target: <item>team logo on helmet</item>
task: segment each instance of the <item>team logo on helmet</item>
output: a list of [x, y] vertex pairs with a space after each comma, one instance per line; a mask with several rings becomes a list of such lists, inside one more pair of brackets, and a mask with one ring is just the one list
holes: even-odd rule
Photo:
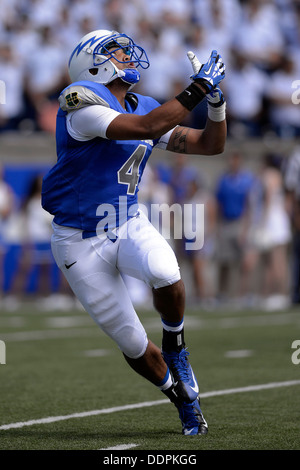
[[72, 92], [65, 96], [66, 104], [69, 108], [76, 108], [80, 104], [80, 100], [78, 96], [78, 92]]

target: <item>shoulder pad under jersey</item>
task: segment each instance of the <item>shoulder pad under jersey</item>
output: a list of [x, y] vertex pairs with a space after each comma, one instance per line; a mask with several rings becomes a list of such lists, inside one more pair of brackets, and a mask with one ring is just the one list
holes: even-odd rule
[[110, 107], [107, 101], [95, 93], [90, 89], [81, 85], [75, 85], [70, 86], [64, 90], [61, 94], [58, 99], [60, 107], [63, 111], [70, 112], [87, 106], [94, 105], [102, 105], [106, 107]]

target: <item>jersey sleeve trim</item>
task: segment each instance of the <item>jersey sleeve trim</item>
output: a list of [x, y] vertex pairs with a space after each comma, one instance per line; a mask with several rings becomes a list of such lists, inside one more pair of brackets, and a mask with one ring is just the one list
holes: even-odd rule
[[155, 146], [156, 149], [161, 149], [166, 150], [168, 144], [171, 136], [174, 130], [177, 126], [174, 127], [174, 128], [170, 130], [162, 136], [159, 139], [156, 145]]

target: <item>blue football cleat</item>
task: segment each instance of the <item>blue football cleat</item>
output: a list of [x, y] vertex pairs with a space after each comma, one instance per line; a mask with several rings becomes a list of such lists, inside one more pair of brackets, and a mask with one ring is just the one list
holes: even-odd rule
[[171, 372], [173, 376], [174, 386], [176, 392], [179, 400], [183, 402], [190, 403], [194, 402], [197, 398], [199, 393], [199, 387], [191, 366], [188, 360], [188, 356], [189, 354], [184, 347], [180, 352], [173, 351], [169, 352], [162, 351], [163, 357]]
[[186, 436], [197, 435], [204, 435], [208, 433], [208, 426], [206, 421], [203, 416], [200, 406], [200, 400], [198, 397], [193, 403], [187, 403], [175, 404], [179, 412], [179, 416], [182, 424], [182, 434]]

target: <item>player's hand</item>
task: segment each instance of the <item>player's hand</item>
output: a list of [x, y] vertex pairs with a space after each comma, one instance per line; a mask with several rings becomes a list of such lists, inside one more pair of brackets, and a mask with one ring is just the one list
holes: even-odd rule
[[206, 98], [210, 106], [217, 108], [223, 105], [225, 101], [225, 99], [223, 93], [219, 87], [215, 87], [211, 92], [206, 95]]
[[216, 50], [213, 50], [207, 63], [201, 65], [201, 63], [192, 51], [188, 51], [187, 55], [192, 65], [194, 73], [190, 78], [204, 87], [206, 93], [210, 93], [214, 88], [218, 86], [221, 81], [225, 76], [225, 65], [221, 56], [217, 52]]

